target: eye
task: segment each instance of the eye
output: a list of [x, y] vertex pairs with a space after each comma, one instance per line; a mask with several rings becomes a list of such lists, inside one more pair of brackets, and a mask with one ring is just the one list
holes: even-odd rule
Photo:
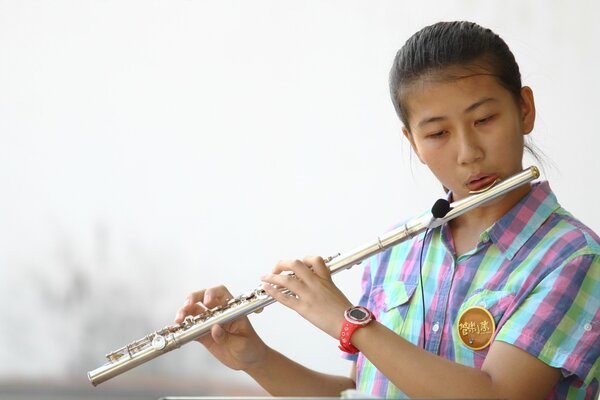
[[443, 130], [442, 131], [434, 132], [427, 135], [426, 134], [426, 138], [431, 139], [438, 139], [443, 137], [447, 132], [448, 131]]
[[495, 114], [483, 118], [475, 121], [475, 126], [482, 125], [486, 124], [492, 121], [496, 116]]

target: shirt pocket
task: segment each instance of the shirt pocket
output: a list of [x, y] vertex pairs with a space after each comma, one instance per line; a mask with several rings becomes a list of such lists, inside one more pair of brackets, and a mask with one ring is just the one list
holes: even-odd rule
[[[453, 326], [452, 333], [456, 355], [456, 361], [463, 364], [479, 367], [485, 358], [490, 347], [494, 340], [498, 325], [508, 307], [512, 304], [515, 298], [515, 294], [509, 291], [496, 291], [485, 289], [478, 289], [471, 294], [463, 303], [460, 307]], [[458, 334], [457, 329], [458, 322], [463, 312], [472, 307], [481, 307], [485, 309], [492, 315], [496, 329], [492, 338], [492, 343], [483, 349], [477, 350], [473, 350], [463, 343]]]
[[396, 282], [390, 282], [383, 285], [374, 286], [372, 292], [370, 308], [373, 312], [377, 320], [381, 323], [394, 331], [399, 332], [407, 317], [411, 299], [416, 289], [417, 285], [412, 283], [398, 281]]

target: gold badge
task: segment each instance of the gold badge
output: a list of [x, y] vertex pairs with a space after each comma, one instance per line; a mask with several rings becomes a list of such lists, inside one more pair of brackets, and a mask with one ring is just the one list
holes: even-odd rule
[[463, 311], [458, 320], [457, 329], [458, 335], [463, 343], [472, 350], [481, 350], [488, 346], [491, 342], [496, 329], [494, 319], [490, 312], [484, 308], [479, 306], [472, 306]]

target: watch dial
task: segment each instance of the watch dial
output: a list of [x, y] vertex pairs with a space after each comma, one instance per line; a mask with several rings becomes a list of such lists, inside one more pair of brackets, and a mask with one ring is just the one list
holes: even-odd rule
[[364, 319], [367, 317], [367, 313], [360, 309], [355, 309], [352, 309], [349, 314], [352, 318], [359, 321]]

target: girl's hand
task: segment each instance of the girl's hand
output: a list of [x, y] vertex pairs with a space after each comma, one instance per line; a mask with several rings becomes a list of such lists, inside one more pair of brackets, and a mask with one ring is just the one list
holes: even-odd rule
[[[302, 261], [280, 261], [273, 270], [272, 274], [261, 277], [264, 290], [277, 301], [294, 310], [314, 325], [336, 339], [339, 337], [344, 318], [344, 311], [353, 305], [332, 281], [330, 272], [322, 257], [305, 257]], [[289, 289], [293, 294], [283, 294], [281, 289]], [[292, 271], [294, 275], [284, 274], [283, 273]]]
[[[196, 339], [201, 343], [223, 364], [235, 370], [246, 370], [259, 367], [266, 359], [267, 347], [254, 330], [247, 317], [242, 317], [222, 326], [214, 324], [210, 333]], [[195, 316], [207, 310], [226, 303], [234, 296], [223, 286], [219, 286], [193, 292], [188, 295], [184, 304], [178, 311], [175, 318], [175, 323], [180, 324], [188, 314]]]

